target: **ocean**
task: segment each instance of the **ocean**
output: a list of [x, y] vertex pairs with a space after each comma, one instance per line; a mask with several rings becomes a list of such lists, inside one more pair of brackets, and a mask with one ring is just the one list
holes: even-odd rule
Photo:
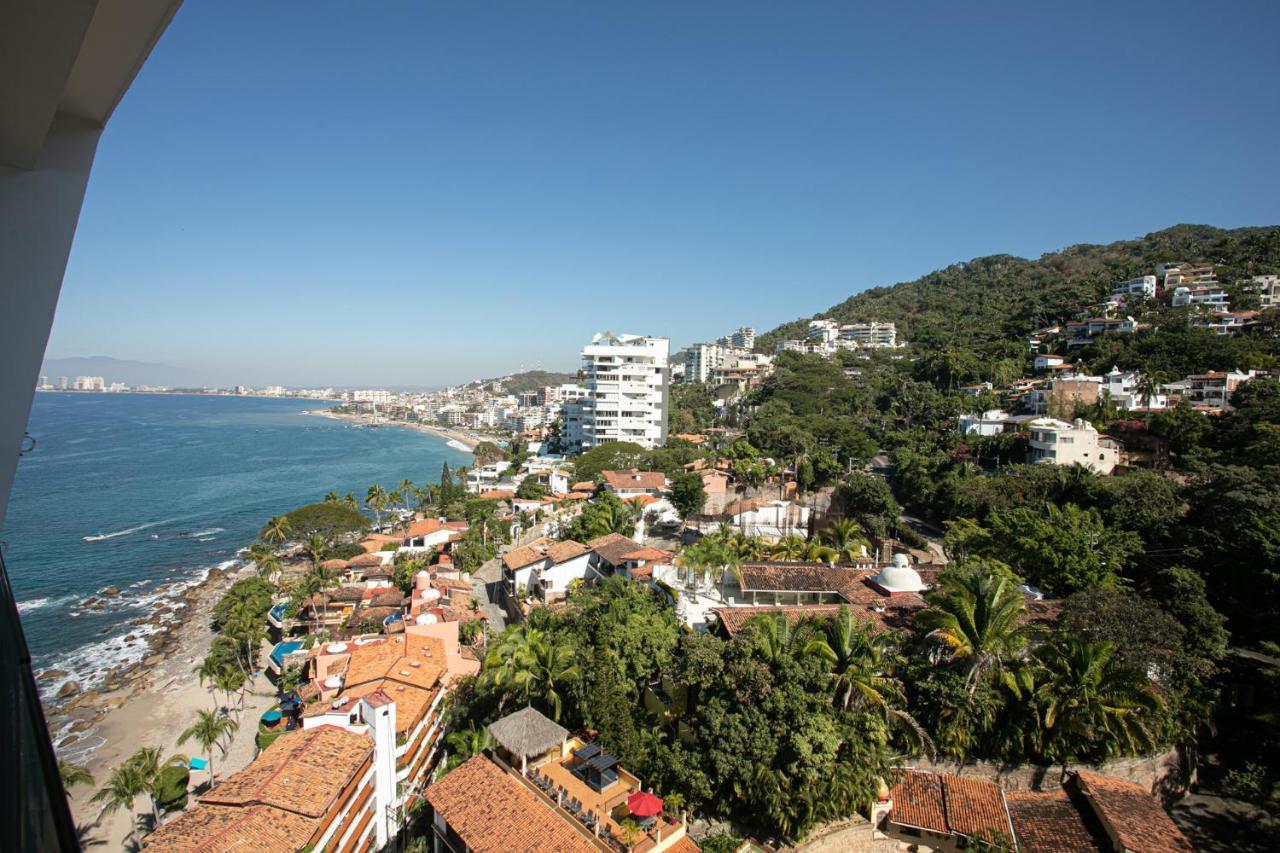
[[[354, 492], [359, 500], [374, 481], [391, 490], [405, 477], [419, 484], [438, 481], [442, 464], [469, 465], [471, 456], [435, 436], [396, 427], [359, 428], [342, 421], [304, 414], [328, 406], [321, 401], [157, 394], [38, 393], [27, 426], [36, 448], [20, 460], [0, 542], [36, 670], [59, 669], [69, 675], [40, 685], [49, 693], [68, 678], [92, 687], [106, 667], [140, 660], [147, 648], [135, 638], [157, 629], [134, 623], [151, 614], [156, 604], [203, 580], [211, 568], [228, 566], [271, 516], [320, 499], [329, 491]], [[103, 598], [100, 591], [114, 585], [120, 595]], [[102, 533], [102, 541], [84, 542], [82, 537]], [[105, 603], [85, 607], [91, 597]]]

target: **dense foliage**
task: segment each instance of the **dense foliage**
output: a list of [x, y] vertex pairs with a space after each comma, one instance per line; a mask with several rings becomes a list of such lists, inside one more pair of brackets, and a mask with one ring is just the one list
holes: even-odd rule
[[[325, 501], [297, 508], [285, 515], [291, 539], [304, 540], [312, 534], [317, 534], [330, 541], [347, 534], [362, 532], [369, 527], [369, 519], [356, 508], [347, 503], [339, 501]], [[260, 535], [265, 539], [269, 538], [265, 528]]]
[[793, 838], [802, 837], [816, 822], [851, 814], [869, 800], [890, 762], [889, 725], [884, 714], [871, 704], [845, 701], [844, 682], [832, 674], [836, 664], [811, 643], [825, 635], [818, 629], [795, 633], [771, 623], [730, 642], [711, 636], [681, 634], [670, 606], [652, 591], [613, 577], [599, 586], [576, 592], [566, 615], [538, 609], [527, 623], [506, 629], [492, 644], [481, 675], [458, 690], [451, 718], [461, 726], [486, 724], [528, 702], [568, 726], [595, 728], [602, 744], [663, 795], [679, 792], [688, 806]]

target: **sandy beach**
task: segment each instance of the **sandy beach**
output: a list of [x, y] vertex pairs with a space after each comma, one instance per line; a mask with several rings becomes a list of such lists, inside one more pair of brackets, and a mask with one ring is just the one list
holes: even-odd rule
[[[72, 735], [62, 737], [61, 753], [96, 745], [84, 765], [94, 777], [94, 786], [80, 785], [71, 790], [72, 813], [78, 827], [84, 829], [83, 846], [102, 845], [108, 850], [130, 849], [129, 838], [139, 816], [149, 814], [150, 803], [145, 796], [136, 800], [132, 815], [121, 811], [98, 818], [99, 805], [89, 801], [96, 790], [106, 782], [114, 768], [143, 746], [160, 747], [163, 759], [175, 754], [196, 756], [201, 748], [193, 742], [177, 746], [178, 735], [193, 722], [198, 710], [213, 707], [219, 698], [200, 683], [193, 670], [207, 654], [214, 636], [210, 622], [211, 607], [235, 579], [253, 574], [252, 566], [216, 572], [185, 594], [184, 618], [154, 638], [153, 652], [139, 666], [114, 676], [99, 690], [88, 690], [48, 709], [52, 731], [72, 721]], [[224, 760], [220, 752], [214, 755], [214, 768], [221, 779], [252, 761], [258, 716], [274, 702], [274, 689], [261, 675], [245, 695], [243, 710], [238, 713], [240, 726]], [[193, 788], [207, 783], [207, 772], [192, 772]]]
[[340, 413], [324, 410], [307, 412], [309, 414], [366, 425], [389, 426], [409, 429], [445, 438], [460, 449], [470, 452], [481, 442], [489, 440], [468, 432], [431, 425], [395, 420], [390, 420], [377, 416]]

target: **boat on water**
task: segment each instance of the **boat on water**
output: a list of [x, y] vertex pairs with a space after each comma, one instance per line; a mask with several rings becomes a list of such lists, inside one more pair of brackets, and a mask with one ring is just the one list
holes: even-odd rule
[[83, 542], [93, 542], [105, 540], [107, 537], [100, 532], [94, 534], [81, 537]]

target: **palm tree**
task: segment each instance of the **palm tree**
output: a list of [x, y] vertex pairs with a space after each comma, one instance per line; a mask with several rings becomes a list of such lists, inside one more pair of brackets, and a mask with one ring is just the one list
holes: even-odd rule
[[808, 544], [805, 540], [797, 536], [785, 536], [778, 540], [771, 548], [771, 556], [776, 559], [786, 561], [798, 561], [804, 557]]
[[367, 491], [365, 500], [365, 504], [375, 511], [375, 526], [381, 531], [381, 513], [387, 506], [389, 497], [387, 491], [379, 484], [372, 484]]
[[531, 703], [536, 699], [550, 709], [554, 720], [559, 721], [563, 708], [563, 688], [579, 679], [580, 673], [572, 647], [567, 643], [555, 643], [541, 634], [529, 641], [518, 655], [511, 679], [513, 685], [522, 692], [525, 701]]
[[263, 540], [278, 547], [284, 544], [288, 539], [291, 532], [291, 524], [287, 516], [273, 516], [263, 528], [262, 535]]
[[821, 537], [824, 542], [835, 550], [837, 559], [844, 562], [852, 562], [861, 554], [868, 543], [860, 524], [855, 519], [839, 519], [822, 531]]
[[1064, 635], [1038, 648], [1035, 656], [1040, 665], [1039, 681], [1034, 694], [1044, 732], [1044, 752], [1054, 762], [1099, 761], [1119, 756], [1137, 754], [1155, 747], [1156, 739], [1152, 729], [1153, 718], [1162, 707], [1161, 699], [1151, 688], [1146, 673], [1115, 661], [1113, 643], [1088, 641], [1072, 635]]
[[878, 713], [887, 724], [898, 726], [932, 751], [932, 743], [921, 725], [903, 707], [907, 701], [901, 682], [892, 673], [898, 661], [892, 638], [888, 632], [876, 632], [870, 619], [855, 619], [848, 607], [842, 605], [836, 617], [824, 623], [822, 632], [806, 643], [802, 653], [817, 657], [828, 664], [835, 684], [837, 700], [842, 708], [868, 707]]
[[311, 562], [313, 570], [319, 567], [323, 560], [325, 554], [329, 549], [329, 544], [321, 534], [312, 532], [304, 546], [304, 550], [309, 561]]
[[106, 784], [91, 797], [91, 801], [102, 805], [98, 817], [116, 812], [122, 808], [132, 812], [136, 798], [148, 791], [148, 783], [139, 768], [127, 761], [112, 771]]
[[950, 661], [967, 663], [969, 688], [971, 694], [981, 679], [992, 676], [1018, 694], [1026, 686], [1024, 660], [1031, 632], [1025, 623], [1025, 606], [1021, 595], [1006, 577], [993, 575], [983, 571], [954, 571], [943, 573], [939, 590], [931, 598], [931, 606], [916, 615], [916, 624], [928, 630], [929, 636], [941, 642], [948, 649]]
[[59, 774], [64, 790], [69, 792], [70, 788], [78, 784], [87, 784], [92, 785], [94, 781], [92, 775], [84, 767], [59, 760], [58, 764]]
[[467, 760], [492, 748], [494, 744], [494, 740], [487, 727], [477, 728], [472, 724], [466, 729], [455, 730], [446, 735], [445, 740], [450, 750], [450, 755], [442, 770], [441, 776]]
[[783, 613], [758, 614], [747, 621], [746, 626], [750, 628], [754, 648], [767, 663], [774, 664], [787, 656], [801, 654], [814, 631], [813, 624], [807, 621], [796, 625]]
[[160, 761], [160, 750], [155, 747], [145, 747], [140, 749], [113, 771], [106, 785], [91, 798], [92, 802], [103, 803], [99, 816], [115, 812], [121, 808], [133, 809], [135, 799], [142, 794], [147, 794], [150, 800], [153, 825], [158, 824], [158, 805], [156, 801], [155, 787], [156, 779], [163, 766], [176, 765], [186, 766], [186, 757], [178, 755], [172, 756], [162, 765]]
[[359, 503], [352, 492], [347, 492], [341, 499], [342, 504], [352, 509], [359, 509]]
[[411, 509], [409, 501], [417, 495], [418, 490], [414, 483], [408, 478], [404, 478], [399, 484], [397, 488], [397, 492], [402, 495], [403, 509], [407, 512]]
[[[195, 739], [208, 756], [210, 789], [215, 785], [213, 758], [213, 749], [224, 737], [229, 740], [238, 728], [237, 722], [213, 710], [202, 710], [197, 713], [196, 721], [181, 734], [177, 742], [180, 747], [190, 739]], [[224, 757], [226, 749], [224, 745], [222, 749]]]
[[325, 503], [335, 503], [339, 502], [339, 497], [336, 491], [330, 491], [325, 495], [324, 500]]

